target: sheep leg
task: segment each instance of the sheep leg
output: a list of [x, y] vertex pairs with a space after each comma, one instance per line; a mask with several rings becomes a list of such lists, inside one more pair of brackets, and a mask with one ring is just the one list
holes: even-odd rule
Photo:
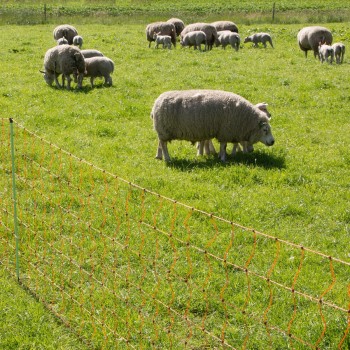
[[94, 79], [92, 76], [90, 79], [91, 86], [93, 89], [93, 83]]
[[241, 149], [239, 145], [239, 143], [235, 143], [233, 144], [233, 148], [231, 154], [232, 156], [233, 154], [233, 156], [237, 154], [238, 151], [241, 151]]
[[56, 71], [56, 61], [54, 64], [54, 77], [55, 83], [57, 87], [61, 88], [61, 86], [58, 81]]
[[215, 154], [217, 153], [215, 148], [211, 139], [210, 139], [206, 141], [207, 143], [207, 150], [208, 154]]
[[161, 141], [160, 139], [160, 145], [163, 153], [164, 159], [166, 162], [170, 161], [170, 157], [168, 152], [167, 143], [166, 141]]
[[70, 75], [68, 75], [66, 76], [67, 80], [67, 89], [70, 90], [71, 86], [71, 79]]
[[226, 151], [227, 143], [224, 142], [220, 142], [220, 148], [219, 157], [222, 162], [225, 162], [226, 160]]
[[203, 154], [203, 150], [205, 141], [199, 141], [201, 142], [197, 142], [197, 156], [202, 156]]

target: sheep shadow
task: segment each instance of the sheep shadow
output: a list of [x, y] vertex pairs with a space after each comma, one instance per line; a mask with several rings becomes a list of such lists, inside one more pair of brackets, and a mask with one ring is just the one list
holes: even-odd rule
[[285, 159], [285, 155], [277, 155], [273, 154], [265, 153], [261, 151], [257, 151], [247, 154], [239, 153], [234, 156], [228, 155], [225, 163], [221, 162], [217, 156], [203, 157], [201, 159], [193, 160], [188, 159], [172, 158], [170, 162], [167, 163], [167, 166], [184, 172], [188, 171], [192, 171], [194, 169], [203, 169], [215, 167], [224, 167], [222, 168], [230, 167], [238, 165], [242, 165], [258, 167], [266, 169], [281, 169], [286, 168]]

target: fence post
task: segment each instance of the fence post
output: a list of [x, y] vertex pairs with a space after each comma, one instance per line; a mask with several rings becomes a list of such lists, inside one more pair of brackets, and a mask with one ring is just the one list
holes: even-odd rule
[[275, 2], [273, 3], [272, 18], [272, 22], [274, 22], [275, 16]]
[[17, 279], [19, 282], [19, 240], [18, 227], [17, 206], [16, 186], [15, 175], [15, 160], [14, 139], [13, 124], [13, 120], [14, 119], [10, 118], [10, 137], [11, 149], [12, 171], [12, 182], [13, 194], [14, 216], [14, 227], [15, 239], [16, 245], [15, 245], [16, 267], [16, 271]]

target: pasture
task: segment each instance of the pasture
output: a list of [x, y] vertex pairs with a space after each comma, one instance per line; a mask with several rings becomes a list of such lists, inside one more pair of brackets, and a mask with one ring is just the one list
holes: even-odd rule
[[[112, 87], [105, 87], [96, 79], [97, 87], [91, 89], [88, 79], [84, 81], [83, 89], [67, 91], [47, 86], [39, 70], [43, 68], [43, 58], [47, 49], [55, 45], [52, 35], [53, 23], [30, 25], [5, 25], [1, 27], [2, 59], [0, 70], [2, 81], [0, 88], [1, 118], [12, 118], [31, 131], [80, 158], [144, 188], [203, 211], [278, 238], [319, 252], [349, 262], [350, 182], [349, 120], [350, 84], [348, 77], [350, 60], [346, 52], [343, 65], [320, 64], [310, 51], [306, 60], [296, 43], [296, 34], [307, 22], [295, 24], [269, 23], [238, 24], [241, 38], [258, 31], [271, 33], [275, 48], [255, 48], [245, 43], [238, 52], [228, 47], [224, 51], [220, 47], [206, 52], [177, 48], [169, 50], [149, 48], [143, 31], [149, 20], [134, 22], [123, 18], [108, 24], [94, 23], [73, 23], [84, 38], [83, 48], [96, 48], [115, 62]], [[197, 157], [195, 147], [187, 142], [174, 141], [168, 146], [172, 161], [167, 164], [156, 159], [157, 136], [152, 127], [150, 112], [154, 101], [163, 91], [195, 88], [228, 90], [241, 95], [254, 103], [267, 101], [272, 117], [271, 123], [276, 142], [270, 149], [258, 143], [253, 153], [227, 157], [228, 161], [224, 164], [215, 157]], [[43, 332], [47, 339], [37, 341], [48, 344], [45, 348], [59, 348], [49, 333], [62, 332], [63, 348], [81, 349], [89, 346], [71, 339], [72, 335], [57, 328]], [[345, 289], [348, 282], [348, 268], [340, 267], [335, 271], [341, 287], [331, 295], [343, 308], [348, 308], [349, 300]], [[335, 40], [350, 46], [350, 23], [319, 23], [332, 31]], [[12, 350], [22, 342], [30, 348], [36, 348], [30, 337], [20, 334], [18, 343], [10, 343], [8, 335], [0, 340]], [[339, 331], [334, 323], [329, 326], [332, 333], [322, 344], [322, 349], [332, 349], [333, 339]], [[1, 166], [0, 193], [5, 199], [8, 172]], [[310, 283], [310, 290], [318, 284], [326, 285], [325, 277], [316, 274], [316, 279]], [[210, 12], [210, 19], [202, 15], [201, 20], [222, 20], [221, 13]], [[288, 280], [290, 272], [279, 267], [278, 273], [281, 280]], [[34, 332], [27, 320], [23, 333]], [[8, 291], [1, 294], [1, 306], [9, 296]], [[301, 333], [311, 325], [303, 324], [295, 331]], [[267, 343], [255, 343], [255, 348], [262, 350]], [[12, 285], [17, 298], [26, 298]], [[168, 18], [150, 14], [149, 18], [160, 20]], [[264, 252], [260, 251], [261, 266], [265, 264]], [[343, 317], [339, 321], [343, 330], [347, 320]], [[243, 348], [244, 340], [236, 338], [238, 346]], [[307, 277], [315, 267], [311, 266], [304, 272]], [[12, 323], [17, 318], [8, 313]], [[203, 258], [198, 260], [196, 266], [204, 262]], [[273, 256], [274, 249], [265, 252]], [[20, 194], [30, 196], [30, 191]], [[278, 345], [283, 348], [283, 338]], [[219, 280], [223, 277], [212, 273]], [[204, 243], [209, 237], [202, 237]], [[6, 280], [4, 273], [0, 279]], [[215, 308], [211, 316], [215, 318]]]

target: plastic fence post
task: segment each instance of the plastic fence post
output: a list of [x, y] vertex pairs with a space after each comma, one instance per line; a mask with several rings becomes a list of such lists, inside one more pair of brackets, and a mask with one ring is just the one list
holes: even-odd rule
[[12, 182], [13, 194], [14, 216], [14, 229], [16, 245], [15, 251], [16, 257], [16, 273], [18, 281], [19, 281], [19, 240], [18, 227], [17, 206], [16, 188], [15, 173], [15, 157], [14, 142], [13, 121], [11, 117], [10, 120], [10, 137], [11, 149], [12, 171]]

